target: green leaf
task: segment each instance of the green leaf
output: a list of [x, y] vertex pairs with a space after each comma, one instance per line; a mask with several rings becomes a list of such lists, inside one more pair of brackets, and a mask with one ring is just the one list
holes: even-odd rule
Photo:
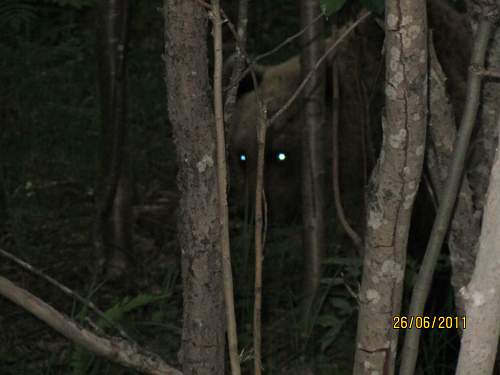
[[320, 326], [325, 328], [334, 327], [338, 326], [340, 322], [338, 318], [331, 314], [327, 314], [329, 315], [323, 315], [317, 318], [316, 324]]
[[325, 16], [329, 16], [334, 13], [335, 13], [341, 9], [344, 5], [346, 1], [347, 0], [320, 0], [320, 4], [321, 8], [322, 11]]
[[385, 4], [384, 0], [360, 0], [364, 7], [365, 7], [369, 10], [379, 15], [383, 14], [384, 10]]
[[[126, 297], [104, 312], [106, 319], [99, 318], [96, 324], [100, 329], [109, 328], [110, 322], [122, 320], [127, 314], [145, 306], [159, 301], [168, 297], [166, 295], [139, 294], [133, 298]], [[95, 356], [77, 345], [74, 351], [73, 351], [71, 359], [72, 375], [88, 375], [91, 368], [95, 360]], [[87, 307], [84, 307], [85, 314], [87, 311]]]

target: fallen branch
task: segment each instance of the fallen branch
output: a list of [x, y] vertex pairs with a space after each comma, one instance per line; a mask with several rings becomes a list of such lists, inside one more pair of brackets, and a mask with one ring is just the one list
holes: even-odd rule
[[108, 319], [103, 311], [102, 311], [91, 301], [85, 298], [69, 288], [30, 264], [22, 260], [6, 250], [0, 249], [0, 255], [14, 262], [30, 272], [44, 279], [51, 284], [58, 288], [67, 295], [74, 298], [93, 311], [111, 327], [117, 330], [120, 334], [123, 337], [130, 341], [133, 341], [123, 328]]
[[182, 375], [182, 373], [164, 362], [158, 355], [146, 351], [138, 346], [118, 337], [105, 337], [97, 335], [82, 327], [74, 321], [24, 289], [19, 287], [4, 277], [0, 276], [0, 294], [14, 303], [31, 313], [68, 339], [99, 356], [103, 357], [117, 364], [151, 375]]

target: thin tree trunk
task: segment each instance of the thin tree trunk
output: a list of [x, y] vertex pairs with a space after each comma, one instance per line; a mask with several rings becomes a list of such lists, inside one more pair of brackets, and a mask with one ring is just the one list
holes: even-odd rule
[[[496, 79], [489, 79], [484, 82], [481, 94], [481, 106], [479, 112], [480, 126], [474, 140], [468, 172], [474, 196], [474, 201], [477, 211], [477, 216], [481, 217], [488, 187], [489, 178], [497, 143], [498, 130], [496, 125], [496, 116], [498, 105], [500, 102], [500, 82]], [[476, 0], [474, 1], [466, 1], [468, 11], [473, 28], [477, 31], [479, 23], [479, 19], [482, 15], [492, 11], [492, 5], [490, 0]], [[485, 65], [489, 69], [500, 70], [500, 27], [492, 32], [493, 36], [490, 42]]]
[[183, 320], [182, 349], [183, 373], [203, 375], [224, 374], [224, 310], [220, 240], [220, 224], [218, 212], [214, 119], [210, 97], [210, 86], [208, 77], [207, 50], [207, 12], [197, 1], [165, 0], [164, 6], [165, 28], [165, 55], [168, 110], [177, 149], [178, 175], [178, 184], [181, 194], [178, 233], [182, 257], [183, 299]]
[[220, 0], [211, 0], [211, 17], [213, 25], [214, 74], [213, 76], [214, 94], [214, 109], [216, 133], [217, 157], [217, 176], [218, 194], [222, 256], [223, 281], [228, 345], [231, 370], [232, 375], [240, 375], [241, 373], [239, 358], [234, 298], [232, 268], [230, 248], [229, 225], [227, 194], [227, 173], [226, 150], [224, 123], [223, 92], [222, 83], [223, 59], [222, 47], [223, 43], [222, 36], [222, 24]]
[[376, 373], [390, 375], [394, 373], [394, 359], [397, 346], [398, 331], [393, 328], [393, 316], [400, 313], [409, 226], [414, 199], [418, 189], [424, 156], [427, 115], [427, 33], [425, 1], [405, 0], [386, 0], [386, 34], [385, 45], [386, 61], [385, 112], [382, 118], [384, 138], [381, 152], [372, 176], [368, 202], [366, 244], [360, 299], [360, 307], [354, 369], [355, 375]]
[[[466, 328], [463, 333], [456, 375], [490, 375], [493, 371], [500, 332], [500, 279], [499, 275], [500, 265], [500, 182], [500, 148], [497, 148], [496, 156], [491, 175], [484, 214], [477, 259], [471, 282], [466, 289], [462, 291], [466, 302]], [[498, 125], [500, 125], [500, 115]]]
[[[436, 216], [423, 260], [414, 285], [408, 315], [410, 317], [423, 316], [425, 305], [431, 286], [434, 270], [436, 266], [442, 245], [449, 226], [463, 174], [465, 160], [479, 104], [479, 97], [482, 77], [478, 69], [484, 65], [485, 54], [493, 23], [488, 17], [483, 17], [480, 23], [477, 35], [475, 39], [467, 84], [467, 98], [450, 166], [448, 170], [449, 174], [442, 194], [443, 198]], [[416, 366], [419, 344], [420, 332], [414, 325], [406, 330], [401, 363], [401, 375], [412, 375]]]
[[[432, 185], [436, 191], [438, 206], [443, 199], [444, 186], [449, 174], [449, 169], [457, 133], [453, 109], [446, 93], [446, 78], [435, 53], [433, 45], [429, 45], [430, 57], [430, 69], [429, 92], [430, 98], [429, 145], [426, 152], [426, 164], [429, 172]], [[455, 301], [457, 308], [457, 314], [461, 316], [465, 315], [465, 305], [463, 297], [458, 291], [469, 283], [475, 261], [477, 240], [479, 236], [480, 228], [479, 219], [474, 213], [472, 193], [467, 176], [463, 176], [461, 187], [459, 191], [448, 238], [452, 271], [451, 281], [454, 289]]]
[[[324, 96], [326, 71], [324, 65], [314, 71], [314, 73], [304, 90], [303, 98], [304, 106], [304, 127], [302, 133], [302, 209], [305, 268], [305, 316], [306, 322], [310, 312], [315, 294], [319, 286], [321, 274], [321, 265], [325, 247], [325, 151], [322, 142], [324, 138], [325, 110]], [[305, 78], [310, 71], [314, 70], [315, 64], [324, 53], [323, 22], [312, 23], [320, 12], [319, 0], [301, 0], [300, 16], [302, 28], [309, 26], [300, 38], [303, 49], [301, 59], [302, 77]]]
[[94, 231], [94, 242], [98, 250], [97, 256], [105, 255], [106, 267], [106, 275], [111, 278], [115, 278], [123, 274], [130, 262], [129, 255], [132, 249], [132, 219], [130, 170], [127, 144], [128, 140], [127, 117], [127, 83], [126, 62], [128, 38], [129, 16], [129, 10], [128, 1], [106, 0], [100, 2], [98, 22], [97, 47], [101, 101], [103, 145], [102, 167], [104, 183], [102, 195], [97, 208], [97, 213]]

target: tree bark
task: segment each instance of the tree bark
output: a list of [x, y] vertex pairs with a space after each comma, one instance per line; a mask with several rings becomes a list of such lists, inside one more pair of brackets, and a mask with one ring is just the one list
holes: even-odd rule
[[[457, 133], [453, 109], [446, 93], [446, 78], [435, 53], [433, 45], [429, 45], [431, 72], [430, 70], [429, 90], [430, 100], [429, 143], [426, 153], [426, 162], [432, 185], [435, 189], [438, 203], [442, 203], [445, 183], [449, 175], [449, 171]], [[465, 305], [464, 300], [459, 290], [470, 282], [475, 261], [477, 240], [480, 232], [480, 220], [474, 213], [472, 193], [467, 176], [464, 176], [457, 200], [449, 232], [448, 241], [452, 271], [451, 281], [454, 291], [457, 314], [461, 316], [465, 315]]]
[[224, 307], [222, 283], [222, 269], [220, 243], [220, 228], [218, 212], [214, 120], [210, 95], [207, 58], [207, 13], [196, 1], [166, 0], [164, 4], [165, 30], [165, 49], [167, 104], [177, 150], [177, 159], [179, 170], [177, 179], [180, 192], [179, 240], [182, 256], [183, 300], [183, 324], [182, 347], [183, 374], [224, 374]]
[[[302, 131], [302, 204], [303, 234], [305, 265], [305, 319], [309, 316], [315, 294], [319, 286], [321, 274], [321, 265], [325, 247], [325, 150], [322, 142], [324, 138], [325, 110], [324, 96], [325, 88], [326, 68], [324, 64], [316, 70], [305, 88], [303, 96], [303, 121], [304, 127]], [[302, 50], [301, 61], [302, 77], [305, 78], [310, 71], [314, 70], [315, 64], [324, 53], [325, 49], [323, 34], [323, 23], [314, 21], [320, 11], [319, 0], [301, 0], [300, 17], [302, 28], [309, 26], [301, 37]]]
[[371, 179], [368, 202], [366, 244], [362, 281], [360, 293], [360, 307], [354, 369], [354, 375], [379, 373], [385, 375], [394, 373], [394, 359], [397, 346], [398, 331], [392, 328], [394, 316], [400, 313], [406, 257], [406, 249], [413, 202], [418, 189], [424, 156], [427, 115], [427, 30], [425, 1], [405, 0], [386, 0], [386, 36], [385, 43], [386, 65], [385, 110], [382, 119], [384, 135], [382, 149]]
[[[470, 138], [473, 130], [478, 108], [482, 77], [480, 70], [484, 65], [485, 53], [490, 36], [494, 20], [488, 17], [483, 17], [480, 22], [472, 53], [471, 64], [467, 81], [467, 97], [456, 142], [448, 171], [448, 175], [442, 194], [443, 198], [438, 209], [422, 263], [415, 282], [407, 315], [412, 318], [424, 315], [425, 303], [430, 292], [433, 275], [455, 206], [457, 194], [460, 188]], [[408, 328], [405, 333], [405, 341], [403, 346], [400, 375], [412, 375], [416, 365], [419, 345], [420, 331], [414, 326]]]
[[500, 148], [497, 148], [496, 155], [491, 174], [482, 226], [478, 256], [470, 284], [461, 291], [466, 301], [466, 328], [463, 333], [456, 375], [491, 375], [494, 367], [500, 331], [500, 279], [499, 275], [500, 263], [500, 230]]
[[[490, 172], [497, 144], [498, 130], [496, 124], [496, 116], [498, 104], [500, 101], [500, 84], [497, 80], [487, 79], [484, 83], [481, 98], [481, 105], [479, 118], [481, 125], [478, 129], [477, 135], [475, 138], [468, 172], [475, 199], [476, 215], [481, 218], [489, 180]], [[496, 70], [500, 69], [500, 29], [496, 28], [493, 32], [493, 37], [490, 42], [486, 62], [488, 69]], [[467, 1], [468, 11], [473, 28], [477, 31], [479, 20], [483, 13], [489, 12], [488, 8], [494, 5], [483, 5], [489, 1]]]

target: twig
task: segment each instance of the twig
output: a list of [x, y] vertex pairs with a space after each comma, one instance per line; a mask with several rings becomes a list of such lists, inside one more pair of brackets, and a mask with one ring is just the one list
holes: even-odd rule
[[[307, 25], [298, 32], [290, 36], [276, 46], [270, 50], [251, 59], [253, 65], [255, 66], [257, 62], [275, 53], [299, 37], [313, 25], [325, 15], [321, 13], [315, 17], [311, 23]], [[231, 79], [231, 83], [226, 87], [225, 87], [224, 91], [230, 90], [240, 82], [250, 71], [250, 66], [244, 70], [239, 72], [239, 74], [235, 80]], [[242, 45], [245, 40], [242, 38], [240, 38], [242, 43]], [[238, 24], [238, 35], [239, 33], [239, 28], [240, 24]], [[246, 3], [249, 0], [245, 0]]]
[[[430, 289], [433, 275], [444, 239], [447, 233], [450, 220], [454, 209], [458, 191], [460, 187], [467, 150], [474, 125], [480, 101], [480, 95], [482, 80], [481, 70], [484, 66], [488, 44], [495, 22], [489, 17], [481, 17], [474, 43], [467, 83], [467, 97], [448, 173], [448, 177], [444, 187], [440, 204], [433, 226], [425, 254], [413, 289], [408, 316], [418, 316], [423, 314], [425, 305]], [[414, 328], [406, 331], [402, 354], [402, 358], [400, 370], [400, 375], [413, 375], [416, 365], [420, 336], [420, 331]]]
[[253, 59], [254, 63], [256, 63], [261, 60], [275, 53], [299, 37], [305, 32], [313, 25], [319, 20], [324, 17], [324, 13], [319, 13], [312, 21], [298, 32], [297, 33], [290, 36], [276, 46], [270, 50], [264, 53], [259, 55]]
[[69, 296], [74, 298], [89, 308], [93, 311], [109, 325], [117, 330], [121, 336], [127, 339], [132, 342], [134, 341], [125, 331], [121, 326], [107, 318], [104, 312], [99, 309], [94, 303], [87, 299], [81, 296], [77, 293], [59, 282], [53, 278], [47, 275], [30, 264], [20, 259], [14, 255], [7, 251], [0, 249], [0, 255], [11, 260], [32, 273], [42, 278], [59, 289], [64, 293]]
[[233, 25], [226, 15], [222, 13], [233, 36], [249, 66], [254, 86], [260, 114], [259, 119], [259, 125], [257, 128], [257, 160], [256, 183], [255, 206], [255, 276], [254, 287], [255, 291], [254, 314], [254, 371], [255, 375], [260, 375], [262, 371], [261, 336], [262, 285], [262, 269], [264, 244], [263, 231], [263, 194], [264, 190], [263, 185], [266, 133], [269, 126], [267, 115], [267, 110], [259, 88], [253, 64], [250, 60], [245, 50]]
[[483, 70], [479, 73], [483, 76], [486, 77], [496, 78], [500, 78], [500, 71], [494, 69], [488, 68], [490, 69], [481, 69]]
[[291, 96], [288, 100], [269, 120], [269, 124], [272, 125], [276, 121], [278, 117], [284, 113], [297, 98], [302, 92], [306, 85], [320, 66], [336, 49], [350, 34], [359, 24], [368, 18], [372, 12], [363, 10], [357, 20], [342, 33], [332, 44], [325, 52], [312, 68], [293, 94]]
[[214, 72], [214, 87], [213, 91], [214, 97], [214, 107], [217, 147], [218, 201], [221, 241], [225, 307], [227, 324], [227, 333], [231, 370], [233, 375], [240, 375], [241, 371], [239, 359], [237, 329], [235, 313], [233, 280], [231, 262], [228, 209], [227, 202], [227, 174], [225, 142], [223, 101], [222, 86], [222, 67], [223, 63], [222, 46], [222, 24], [220, 6], [219, 0], [212, 0], [212, 9], [209, 14], [213, 24]]
[[353, 228], [352, 228], [347, 220], [340, 195], [339, 174], [339, 143], [338, 139], [339, 123], [339, 81], [338, 66], [334, 59], [332, 59], [332, 85], [333, 89], [332, 102], [332, 168], [332, 180], [334, 196], [334, 201], [337, 215], [342, 226], [357, 248], [361, 249], [363, 245], [363, 241]]
[[343, 272], [342, 272], [340, 276], [342, 277], [342, 281], [344, 286], [349, 294], [356, 300], [358, 307], [361, 302], [360, 299], [359, 294], [355, 292], [347, 282], [347, 281]]
[[19, 287], [4, 277], [0, 276], [0, 294], [11, 301], [29, 312], [61, 334], [70, 340], [88, 350], [117, 364], [151, 375], [182, 375], [182, 373], [164, 362], [158, 355], [144, 350], [135, 344], [117, 337], [102, 337], [82, 327], [68, 317], [54, 309], [54, 308], [30, 293], [26, 290]]
[[[244, 66], [245, 59], [237, 43], [236, 48], [236, 55], [233, 70], [231, 76], [230, 82], [224, 105], [224, 117], [226, 124], [231, 125], [237, 96], [238, 87], [241, 80], [245, 75], [241, 76]], [[246, 46], [248, 17], [248, 0], [239, 0], [238, 13], [238, 20], [237, 33], [240, 40], [240, 44]]]

